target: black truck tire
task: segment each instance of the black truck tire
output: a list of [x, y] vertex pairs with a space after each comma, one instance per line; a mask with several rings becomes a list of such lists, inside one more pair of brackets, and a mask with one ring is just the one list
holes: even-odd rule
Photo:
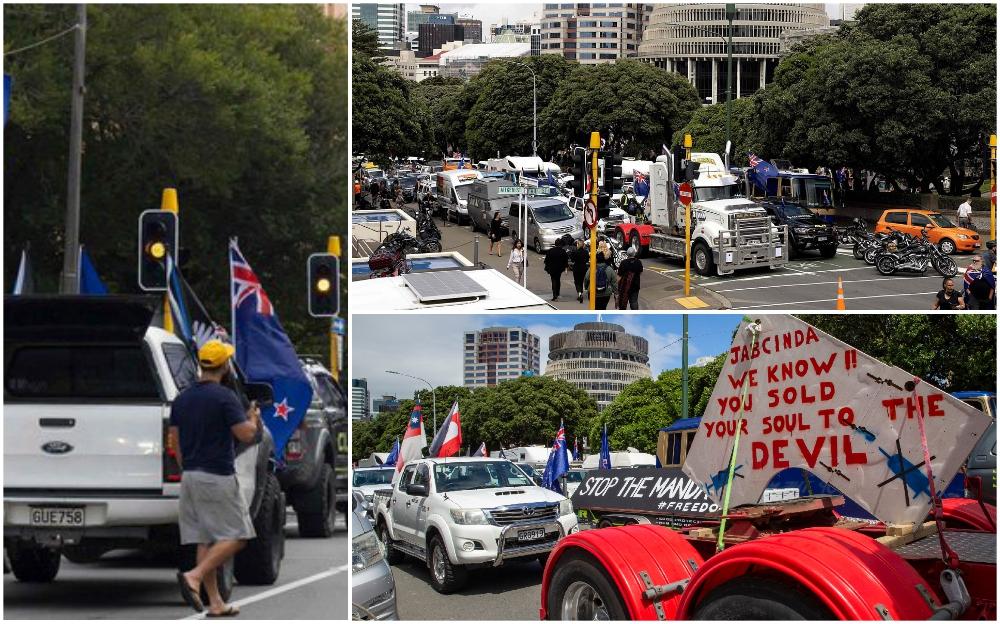
[[552, 576], [546, 597], [547, 615], [548, 620], [577, 619], [600, 619], [621, 621], [631, 619], [617, 590], [600, 564], [591, 556], [579, 550], [565, 553], [558, 562], [558, 567]]
[[713, 276], [715, 273], [715, 264], [711, 249], [704, 242], [698, 241], [693, 246], [694, 267], [697, 273], [703, 276]]
[[440, 594], [449, 594], [461, 589], [466, 585], [468, 578], [468, 570], [463, 566], [451, 562], [446, 548], [440, 535], [434, 535], [430, 540], [427, 563], [429, 568], [432, 587]]
[[[301, 501], [309, 502], [295, 509], [296, 513], [300, 537], [309, 538], [324, 538], [332, 536], [335, 530], [336, 520], [336, 481], [333, 469], [325, 463], [320, 466], [320, 474], [313, 488], [300, 494], [297, 498]], [[302, 506], [311, 511], [301, 510]]]
[[50, 549], [30, 543], [20, 542], [15, 542], [7, 546], [7, 553], [11, 569], [16, 579], [26, 583], [48, 583], [53, 581], [58, 573], [61, 561], [61, 553], [57, 550]]
[[284, 554], [285, 499], [277, 479], [273, 474], [269, 473], [264, 477], [261, 503], [253, 520], [256, 538], [248, 542], [245, 548], [236, 555], [234, 565], [235, 578], [240, 584], [253, 585], [271, 585], [277, 580]]
[[390, 565], [398, 565], [404, 560], [405, 556], [403, 552], [398, 550], [393, 547], [391, 539], [388, 532], [386, 523], [383, 521], [378, 523], [377, 534], [378, 538], [382, 542], [384, 549], [384, 555], [386, 562]]
[[828, 259], [836, 256], [838, 247], [835, 245], [829, 245], [831, 246], [820, 247], [820, 253], [821, 257]]
[[738, 577], [717, 587], [699, 604], [691, 618], [697, 620], [833, 620], [833, 616], [816, 598], [804, 592], [791, 584], [778, 579], [754, 577]]

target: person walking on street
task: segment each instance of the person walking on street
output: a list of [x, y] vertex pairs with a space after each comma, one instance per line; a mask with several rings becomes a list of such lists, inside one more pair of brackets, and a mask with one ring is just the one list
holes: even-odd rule
[[193, 569], [176, 574], [182, 595], [188, 605], [200, 612], [205, 609], [199, 593], [203, 587], [209, 600], [208, 615], [215, 617], [238, 615], [238, 608], [223, 601], [217, 585], [216, 570], [236, 555], [255, 534], [247, 502], [242, 496], [235, 470], [235, 442], [255, 443], [260, 441], [262, 432], [259, 410], [254, 401], [245, 409], [237, 395], [223, 384], [230, 372], [230, 361], [235, 351], [233, 347], [218, 340], [210, 340], [199, 349], [198, 356], [202, 371], [199, 383], [188, 388], [177, 397], [171, 407], [169, 436], [180, 448], [179, 462], [183, 471], [179, 500], [179, 526], [181, 544], [197, 544], [197, 564]]
[[[595, 309], [602, 310], [606, 309], [611, 298], [617, 290], [617, 278], [614, 270], [605, 260], [604, 253], [598, 253], [596, 259], [595, 294]], [[588, 272], [586, 284], [587, 291], [589, 290], [590, 280], [590, 276]]]
[[550, 275], [552, 291], [552, 301], [557, 301], [560, 293], [561, 280], [562, 274], [567, 270], [569, 262], [569, 256], [559, 240], [546, 252], [544, 260], [544, 271]]
[[522, 240], [518, 239], [514, 244], [508, 259], [507, 268], [513, 272], [515, 281], [520, 284], [524, 268], [527, 264], [527, 260]]
[[495, 211], [489, 225], [488, 235], [490, 242], [489, 254], [493, 253], [495, 246], [498, 257], [502, 257], [502, 221], [499, 211]]
[[958, 206], [957, 213], [959, 226], [971, 229], [972, 225], [971, 217], [972, 209], [970, 201], [970, 196], [967, 195], [963, 197], [964, 202]]
[[617, 308], [623, 310], [628, 309], [639, 310], [638, 298], [640, 286], [640, 276], [644, 266], [638, 258], [634, 247], [629, 247], [626, 253], [628, 258], [622, 262], [618, 271], [618, 283], [619, 287], [617, 299]]
[[952, 278], [944, 278], [942, 285], [942, 290], [937, 293], [935, 302], [932, 309], [937, 310], [959, 310], [966, 308], [960, 297], [958, 292], [954, 288], [954, 283]]
[[589, 253], [583, 240], [578, 240], [570, 257], [572, 264], [572, 270], [574, 279], [574, 283], [578, 296], [578, 302], [583, 303], [584, 285], [584, 281], [588, 275], [589, 257]]

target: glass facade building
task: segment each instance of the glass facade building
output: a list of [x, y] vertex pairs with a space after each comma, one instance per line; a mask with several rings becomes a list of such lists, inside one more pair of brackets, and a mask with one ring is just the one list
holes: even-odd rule
[[470, 388], [494, 386], [503, 381], [515, 379], [525, 374], [536, 375], [540, 374], [540, 342], [538, 337], [523, 328], [509, 327], [489, 327], [478, 331], [465, 332], [463, 346], [463, 385]]

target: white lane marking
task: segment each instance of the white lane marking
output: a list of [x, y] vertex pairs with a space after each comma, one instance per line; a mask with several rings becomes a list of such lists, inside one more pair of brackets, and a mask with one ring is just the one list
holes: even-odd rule
[[[837, 300], [835, 299], [825, 299], [806, 301], [773, 303], [754, 305], [738, 305], [733, 308], [738, 309], [761, 308], [777, 306], [792, 306], [806, 304], [828, 302], [834, 302]], [[902, 293], [881, 295], [863, 296], [855, 296], [848, 299], [847, 301], [864, 299], [905, 296], [919, 296], [935, 294], [939, 291], [932, 291], [920, 293]]]
[[[349, 563], [341, 566], [334, 568], [264, 591], [230, 603], [235, 606], [240, 607], [264, 600], [332, 576], [345, 572], [350, 568]], [[204, 619], [207, 612], [202, 612], [181, 619], [189, 620], [196, 619]]]
[[[719, 279], [699, 281], [699, 285], [709, 287], [715, 285], [723, 285], [735, 282], [749, 281], [753, 281], [765, 279], [779, 279], [782, 277], [788, 277], [776, 272], [763, 275], [735, 278]], [[842, 272], [867, 269], [868, 270], [876, 270], [871, 266], [865, 265], [857, 267], [828, 269], [812, 271], [799, 271], [797, 274], [789, 277], [797, 277], [801, 275], [814, 275], [819, 273]], [[794, 286], [795, 284], [786, 284]]]
[[[759, 286], [732, 289], [714, 290], [714, 292], [720, 293], [762, 289], [781, 288], [786, 288], [804, 286], [832, 285], [839, 283], [836, 281], [825, 281], [823, 282], [799, 283], [793, 285], [783, 284], [779, 285]], [[889, 278], [885, 277], [878, 278], [855, 280], [844, 280], [845, 285], [849, 284], [869, 282], [882, 282]], [[907, 277], [908, 280], [927, 279], [942, 279], [935, 275], [929, 276], [919, 276]]]

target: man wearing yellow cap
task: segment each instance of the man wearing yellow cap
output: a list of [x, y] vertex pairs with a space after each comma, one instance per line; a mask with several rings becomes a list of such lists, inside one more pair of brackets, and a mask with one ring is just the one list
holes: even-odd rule
[[178, 582], [185, 601], [199, 613], [205, 608], [200, 599], [200, 590], [203, 585], [209, 599], [208, 616], [236, 616], [239, 609], [222, 601], [217, 585], [215, 570], [233, 557], [255, 534], [247, 503], [241, 494], [235, 470], [235, 442], [258, 442], [262, 433], [259, 408], [252, 402], [246, 413], [236, 393], [221, 384], [230, 370], [230, 359], [235, 351], [233, 347], [218, 340], [209, 340], [198, 350], [201, 373], [199, 383], [183, 391], [173, 403], [170, 416], [171, 434], [179, 443], [183, 473], [179, 506], [181, 544], [197, 544], [197, 566], [186, 573], [178, 573]]

